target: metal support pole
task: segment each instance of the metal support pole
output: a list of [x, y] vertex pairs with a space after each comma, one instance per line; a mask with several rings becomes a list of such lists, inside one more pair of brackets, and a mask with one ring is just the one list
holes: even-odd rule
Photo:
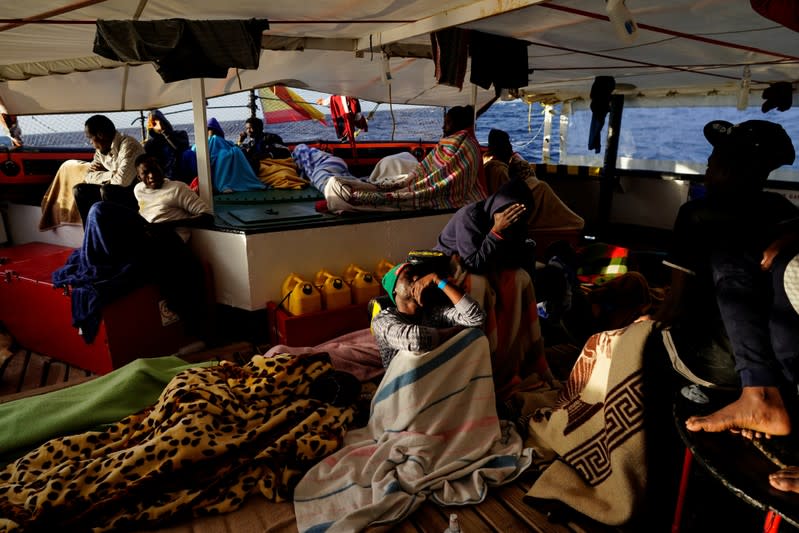
[[609, 229], [613, 198], [613, 194], [617, 187], [619, 180], [617, 173], [617, 161], [620, 129], [624, 103], [624, 95], [612, 94], [611, 99], [608, 122], [608, 129], [603, 167], [600, 184], [599, 213], [599, 228], [603, 234]]
[[544, 117], [543, 122], [543, 132], [542, 155], [542, 162], [546, 164], [551, 164], [551, 146], [552, 124], [552, 118], [554, 114], [554, 106], [550, 104], [545, 104], [543, 108]]
[[255, 89], [251, 89], [249, 96], [249, 104], [248, 106], [250, 110], [250, 117], [255, 118], [257, 114], [257, 107], [256, 103], [257, 101], [257, 97], [255, 91]]
[[141, 109], [139, 113], [140, 114], [140, 118], [139, 116], [140, 121], [141, 135], [143, 141], [147, 139], [148, 130], [147, 129], [146, 124], [146, 120], [143, 109], [142, 111]]
[[559, 158], [558, 163], [565, 164], [567, 159], [567, 150], [568, 132], [570, 116], [572, 112], [572, 106], [570, 102], [564, 102], [561, 107], [560, 121], [559, 126]]
[[191, 80], [191, 88], [196, 150], [200, 197], [213, 211], [214, 207], [213, 202], [213, 188], [211, 176], [208, 142], [206, 107], [204, 80], [201, 78], [195, 78]]

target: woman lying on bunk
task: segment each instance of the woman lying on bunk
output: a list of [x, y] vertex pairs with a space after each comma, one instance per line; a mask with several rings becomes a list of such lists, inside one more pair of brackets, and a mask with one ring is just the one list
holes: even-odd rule
[[91, 343], [96, 335], [101, 318], [100, 313], [102, 306], [149, 282], [158, 282], [173, 311], [191, 323], [203, 306], [198, 301], [202, 298], [203, 275], [201, 267], [185, 243], [191, 234], [183, 226], [203, 223], [212, 219], [211, 210], [185, 183], [168, 180], [153, 156], [143, 154], [134, 161], [140, 181], [133, 190], [140, 208], [138, 212], [113, 202], [97, 202], [89, 211], [82, 247], [74, 251], [63, 267], [53, 272], [52, 279], [56, 287], [71, 286], [73, 322], [87, 343]]
[[411, 154], [407, 152], [385, 157], [379, 161], [371, 175], [365, 180], [354, 178], [338, 158], [304, 145], [298, 145], [293, 152], [293, 156], [302, 175], [310, 179], [315, 187], [324, 193], [328, 210], [337, 213], [355, 211], [388, 211], [426, 209], [444, 209], [457, 208], [472, 202], [485, 198], [485, 182], [479, 144], [474, 134], [474, 109], [470, 106], [457, 106], [450, 109], [445, 116], [443, 130], [444, 135], [433, 150], [420, 162]]

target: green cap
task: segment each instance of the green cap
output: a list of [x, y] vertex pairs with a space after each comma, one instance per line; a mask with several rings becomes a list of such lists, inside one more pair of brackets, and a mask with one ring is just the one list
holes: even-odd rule
[[409, 263], [400, 263], [391, 268], [383, 277], [381, 281], [382, 285], [392, 302], [396, 305], [394, 292], [398, 277], [401, 271]]

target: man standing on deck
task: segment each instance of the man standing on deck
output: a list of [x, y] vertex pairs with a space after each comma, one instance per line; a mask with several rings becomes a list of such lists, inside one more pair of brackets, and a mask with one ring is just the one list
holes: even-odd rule
[[[689, 201], [681, 207], [674, 228], [674, 244], [666, 265], [672, 268], [671, 294], [655, 318], [671, 325], [683, 361], [705, 375], [704, 379], [718, 384], [723, 375], [737, 377], [742, 388], [738, 400], [709, 415], [690, 417], [685, 424], [690, 431], [740, 431], [747, 438], [791, 433], [789, 410], [796, 402], [799, 373], [799, 315], [792, 306], [785, 287], [785, 268], [797, 253], [795, 227], [799, 209], [783, 196], [763, 190], [770, 172], [794, 161], [795, 153], [791, 140], [780, 125], [767, 121], [751, 120], [735, 125], [722, 121], [709, 122], [703, 132], [713, 147], [705, 176], [706, 196]], [[708, 349], [711, 337], [722, 338], [729, 337], [735, 372], [731, 373], [722, 349]], [[726, 385], [737, 384], [728, 379]], [[720, 335], [714, 335], [717, 325]]]

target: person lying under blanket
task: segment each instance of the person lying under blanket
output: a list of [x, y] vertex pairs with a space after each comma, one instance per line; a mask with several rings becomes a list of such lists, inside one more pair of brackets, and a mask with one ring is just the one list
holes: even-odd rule
[[[354, 403], [360, 391], [356, 378], [334, 370], [327, 354], [319, 353], [296, 356], [279, 355], [269, 358], [258, 355], [242, 367], [224, 360], [218, 365], [180, 370], [171, 380], [155, 402], [141, 410], [101, 428], [74, 434], [59, 434], [0, 470], [0, 531], [113, 531], [144, 528], [151, 529], [176, 519], [231, 512], [242, 506], [247, 498], [260, 494], [273, 503], [290, 500], [296, 483], [310, 467], [339, 448], [354, 416]], [[107, 403], [125, 403], [117, 388], [108, 388]]]
[[[324, 193], [328, 210], [335, 213], [354, 211], [383, 211], [456, 208], [485, 198], [486, 193], [480, 147], [475, 137], [473, 127], [473, 108], [469, 106], [456, 106], [448, 111], [444, 121], [444, 136], [433, 150], [419, 163], [409, 154], [390, 156], [391, 165], [379, 165], [380, 170], [364, 180], [354, 178], [346, 168], [319, 168], [305, 163], [309, 158], [311, 163], [319, 161], [306, 157], [295, 150], [295, 158], [302, 176], [310, 178], [315, 187]], [[327, 164], [334, 157], [313, 154]]]

